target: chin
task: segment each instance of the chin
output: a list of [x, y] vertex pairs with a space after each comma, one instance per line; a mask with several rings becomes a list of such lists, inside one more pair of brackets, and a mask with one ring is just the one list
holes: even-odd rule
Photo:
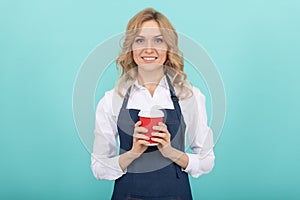
[[157, 63], [142, 63], [142, 64], [138, 66], [138, 68], [143, 70], [146, 71], [152, 72], [153, 71], [158, 70], [163, 68], [163, 64]]

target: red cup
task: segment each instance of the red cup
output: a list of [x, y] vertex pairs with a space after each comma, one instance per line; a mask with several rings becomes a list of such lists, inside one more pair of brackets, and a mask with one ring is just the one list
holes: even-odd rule
[[151, 136], [152, 132], [157, 132], [157, 130], [153, 130], [152, 127], [158, 125], [158, 123], [163, 121], [164, 113], [160, 110], [153, 110], [149, 111], [141, 110], [138, 115], [140, 119], [141, 123], [142, 122], [141, 126], [147, 128], [149, 132], [145, 133], [144, 134], [150, 138], [148, 141], [150, 143], [146, 145], [149, 146], [155, 146], [159, 144], [155, 142], [150, 139], [155, 137], [156, 136]]

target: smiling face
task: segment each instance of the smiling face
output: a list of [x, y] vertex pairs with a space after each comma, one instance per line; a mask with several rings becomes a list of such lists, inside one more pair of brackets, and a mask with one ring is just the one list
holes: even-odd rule
[[160, 30], [159, 25], [156, 21], [152, 20], [143, 23], [140, 31], [138, 35], [136, 36], [132, 45], [133, 54], [133, 58], [136, 64], [140, 67], [144, 67], [144, 68], [149, 70], [154, 67], [157, 66], [162, 66], [166, 60], [167, 56], [167, 51], [168, 47], [164, 40], [164, 39]]

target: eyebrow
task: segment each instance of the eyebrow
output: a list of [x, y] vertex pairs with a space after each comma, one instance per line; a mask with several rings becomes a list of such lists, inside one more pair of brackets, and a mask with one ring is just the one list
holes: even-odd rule
[[[135, 37], [143, 37], [144, 38], [146, 36], [138, 35]], [[159, 34], [161, 35], [152, 36], [155, 37], [159, 37], [164, 35]]]

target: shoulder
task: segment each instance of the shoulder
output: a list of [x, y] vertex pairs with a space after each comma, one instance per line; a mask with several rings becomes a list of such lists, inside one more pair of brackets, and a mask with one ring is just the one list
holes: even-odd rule
[[180, 100], [183, 102], [196, 102], [194, 101], [198, 102], [205, 101], [205, 96], [199, 88], [194, 86], [189, 86], [189, 90], [191, 91], [191, 95], [189, 95], [189, 97], [182, 99]]
[[195, 99], [200, 100], [205, 100], [205, 96], [201, 91], [200, 89], [194, 86], [192, 88], [193, 95]]
[[100, 99], [97, 105], [97, 111], [101, 110], [108, 113], [112, 113], [114, 116], [117, 112], [118, 113], [123, 101], [123, 99], [118, 93], [116, 88], [114, 88], [110, 90], [105, 92], [104, 96]]
[[179, 102], [181, 107], [184, 113], [185, 112], [190, 113], [201, 108], [201, 109], [205, 109], [206, 103], [205, 104], [206, 98], [204, 94], [203, 94], [199, 88], [193, 86], [190, 88], [192, 93], [188, 98], [182, 99]]
[[114, 89], [112, 89], [110, 90], [105, 92], [103, 97], [98, 101], [98, 106], [102, 104], [106, 104], [111, 101], [113, 97]]

